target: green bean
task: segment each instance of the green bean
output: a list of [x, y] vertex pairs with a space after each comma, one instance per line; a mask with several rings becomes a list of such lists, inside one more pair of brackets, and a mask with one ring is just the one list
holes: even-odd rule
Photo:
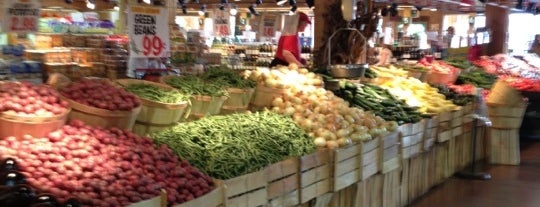
[[208, 81], [215, 81], [228, 85], [229, 87], [240, 88], [244, 89], [245, 88], [253, 88], [255, 87], [257, 83], [255, 81], [242, 77], [239, 73], [227, 68], [223, 67], [215, 67], [213, 68], [209, 68], [201, 77], [203, 80]]
[[202, 171], [215, 178], [222, 179], [228, 179], [260, 170], [269, 165], [291, 157], [306, 155], [314, 151], [315, 147], [311, 138], [288, 117], [271, 112], [259, 112], [251, 114], [245, 114], [241, 113], [224, 116], [214, 116], [203, 118], [197, 121], [180, 124], [172, 128], [150, 135], [158, 144], [166, 144], [180, 157], [187, 160]]
[[139, 96], [140, 97], [154, 101], [164, 103], [168, 103], [170, 104], [177, 103], [188, 100], [190, 96], [189, 94], [180, 93], [179, 91], [165, 89], [154, 85], [143, 83], [138, 83], [136, 84], [132, 84], [125, 86], [126, 90]]
[[217, 97], [222, 96], [227, 96], [228, 94], [226, 90], [227, 86], [220, 82], [207, 82], [200, 78], [194, 75], [188, 75], [180, 77], [172, 77], [165, 80], [166, 84], [167, 84], [185, 93], [197, 95], [204, 95]]

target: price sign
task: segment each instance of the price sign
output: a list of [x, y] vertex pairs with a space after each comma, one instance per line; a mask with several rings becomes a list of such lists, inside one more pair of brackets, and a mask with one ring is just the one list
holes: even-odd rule
[[169, 36], [168, 17], [168, 13], [165, 8], [144, 6], [130, 6], [128, 12], [128, 18], [130, 45], [130, 56], [133, 57], [143, 58], [162, 57], [169, 55]]
[[40, 16], [40, 12], [41, 4], [39, 0], [7, 0], [4, 9], [2, 21], [2, 31], [6, 32], [25, 33], [30, 33], [38, 31], [38, 21]]
[[215, 9], [217, 10], [214, 10], [214, 34], [217, 36], [226, 36], [231, 35], [230, 28], [230, 22], [229, 20], [230, 16], [228, 12], [219, 10]]
[[262, 35], [265, 37], [274, 37], [275, 35], [275, 29], [276, 23], [275, 25], [276, 20], [276, 16], [272, 15], [265, 15], [263, 19]]

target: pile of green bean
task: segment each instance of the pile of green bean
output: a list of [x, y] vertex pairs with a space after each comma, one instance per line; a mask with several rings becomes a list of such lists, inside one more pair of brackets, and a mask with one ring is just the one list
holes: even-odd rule
[[291, 157], [306, 155], [314, 151], [315, 147], [312, 139], [300, 128], [294, 122], [291, 118], [273, 112], [265, 111], [253, 113], [240, 113], [223, 116], [209, 116], [193, 122], [183, 123], [171, 128], [149, 135], [159, 144], [167, 144], [180, 158], [185, 159], [205, 173], [215, 178], [222, 179], [228, 179], [260, 170], [269, 165]]
[[196, 95], [203, 95], [217, 97], [224, 96], [228, 95], [226, 88], [229, 86], [221, 82], [215, 82], [205, 81], [199, 77], [194, 75], [188, 75], [184, 76], [171, 77], [165, 80], [165, 83], [185, 93]]
[[142, 98], [158, 102], [163, 103], [173, 104], [182, 102], [187, 100], [190, 98], [190, 94], [186, 94], [176, 90], [170, 90], [153, 85], [144, 83], [139, 83], [135, 84], [130, 84], [124, 87], [127, 91], [133, 93]]
[[247, 79], [241, 76], [239, 73], [225, 67], [212, 67], [214, 68], [210, 68], [200, 77], [204, 80], [209, 81], [221, 82], [219, 83], [227, 84], [229, 87], [245, 89], [248, 88], [255, 88], [257, 84], [256, 82], [250, 79]]

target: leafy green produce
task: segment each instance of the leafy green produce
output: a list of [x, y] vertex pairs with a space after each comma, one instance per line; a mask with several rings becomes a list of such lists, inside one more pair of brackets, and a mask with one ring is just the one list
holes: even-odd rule
[[221, 82], [217, 82], [205, 81], [199, 77], [194, 75], [187, 75], [185, 76], [175, 76], [165, 79], [165, 83], [183, 92], [188, 94], [199, 95], [214, 96], [212, 97], [227, 96], [228, 94], [226, 89], [228, 86]]
[[124, 87], [127, 91], [135, 94], [142, 98], [162, 103], [166, 103], [171, 104], [177, 103], [188, 100], [191, 96], [189, 94], [185, 94], [175, 90], [170, 90], [159, 87], [154, 85], [143, 83], [138, 83], [136, 84], [130, 84]]
[[374, 71], [368, 68], [365, 72], [364, 75], [364, 77], [370, 79], [377, 78], [377, 73]]
[[255, 88], [257, 84], [256, 82], [250, 79], [247, 79], [243, 77], [238, 73], [232, 70], [225, 67], [213, 67], [215, 68], [210, 68], [202, 75], [201, 76], [202, 79], [206, 81], [213, 81], [225, 84], [229, 86], [229, 87], [245, 89], [248, 88]]
[[387, 90], [375, 85], [366, 85], [354, 84], [350, 82], [344, 81], [341, 84], [341, 90], [333, 92], [338, 96], [348, 101], [351, 105], [362, 108], [368, 111], [371, 111], [387, 121], [395, 121], [399, 124], [410, 123], [415, 123], [422, 120], [424, 115], [415, 108], [407, 105], [404, 100], [401, 100], [390, 94]]
[[467, 59], [463, 58], [452, 58], [445, 60], [445, 62], [457, 68], [464, 69], [465, 69], [469, 68], [473, 66]]
[[474, 95], [466, 94], [462, 94], [458, 93], [455, 91], [444, 85], [432, 85], [432, 86], [437, 88], [441, 94], [445, 95], [446, 99], [451, 100], [454, 104], [459, 106], [463, 106], [469, 103], [472, 103], [475, 97]]
[[498, 77], [495, 75], [489, 74], [481, 70], [475, 70], [473, 71], [468, 73], [460, 74], [457, 79], [456, 84], [468, 83], [484, 89], [491, 89], [492, 85], [497, 81]]
[[180, 124], [172, 128], [150, 135], [157, 143], [168, 145], [176, 154], [212, 177], [220, 179], [228, 179], [260, 170], [269, 165], [291, 157], [306, 155], [314, 151], [315, 147], [313, 140], [300, 128], [294, 122], [292, 118], [272, 112], [266, 111], [253, 113], [240, 113], [223, 116], [216, 116], [206, 117], [196, 121]]

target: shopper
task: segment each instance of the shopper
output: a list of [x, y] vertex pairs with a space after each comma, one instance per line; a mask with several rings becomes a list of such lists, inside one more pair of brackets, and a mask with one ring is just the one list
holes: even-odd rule
[[539, 57], [540, 55], [540, 34], [536, 34], [538, 35], [535, 35], [535, 39], [531, 45], [531, 47], [529, 51], [531, 53], [536, 53]]
[[294, 17], [298, 19], [296, 24], [286, 25], [278, 42], [278, 47], [275, 56], [270, 65], [270, 67], [274, 67], [278, 65], [282, 65], [287, 66], [290, 64], [295, 64], [299, 67], [305, 67], [306, 61], [301, 58], [301, 49], [298, 33], [304, 31], [305, 29], [311, 22], [306, 14], [302, 12], [298, 12]]

